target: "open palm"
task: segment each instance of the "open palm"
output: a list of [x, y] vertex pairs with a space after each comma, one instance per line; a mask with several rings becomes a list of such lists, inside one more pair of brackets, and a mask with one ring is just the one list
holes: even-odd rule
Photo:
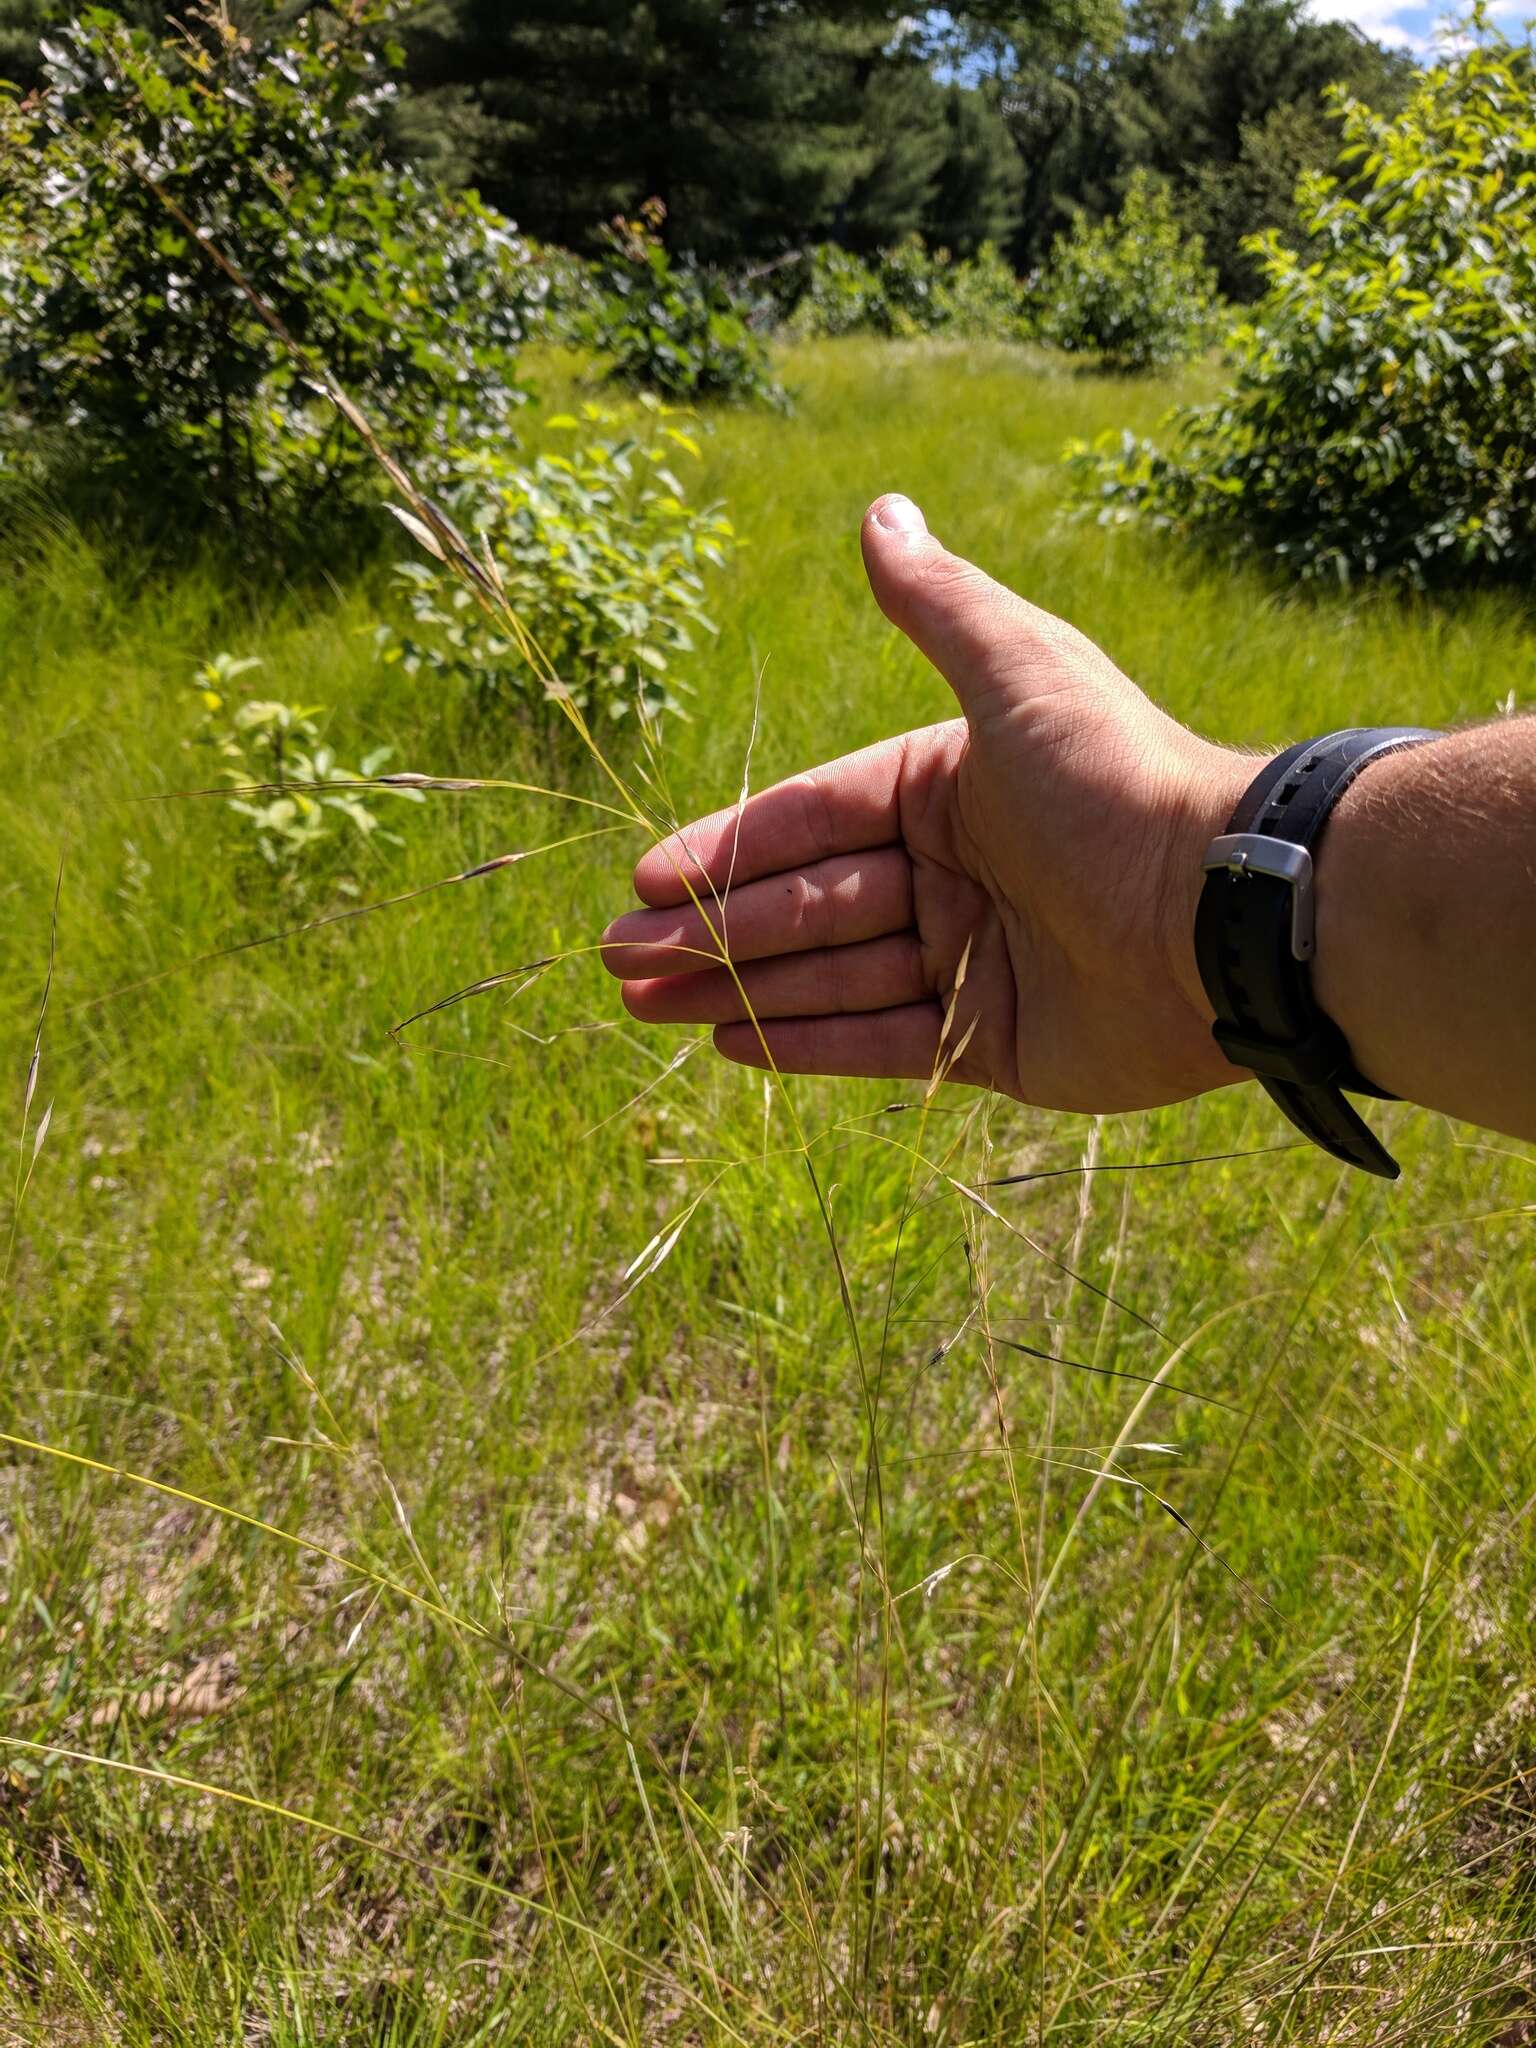
[[[1197, 739], [1156, 707], [1083, 635], [1015, 596], [933, 540], [910, 501], [888, 496], [872, 506], [862, 529], [865, 563], [878, 604], [949, 680], [965, 716], [847, 755], [691, 825], [641, 860], [634, 881], [646, 909], [619, 918], [604, 935], [605, 958], [633, 1015], [646, 1021], [714, 1024], [717, 1049], [733, 1060], [795, 1072], [923, 1079], [953, 1059], [952, 1076], [1047, 1107], [1104, 1111], [1152, 1106], [1237, 1078], [1210, 1038], [1190, 939], [1201, 849], [1223, 823], [1250, 770], [1240, 757]], [[727, 948], [731, 966], [709, 963], [719, 946], [689, 894], [690, 885]]]

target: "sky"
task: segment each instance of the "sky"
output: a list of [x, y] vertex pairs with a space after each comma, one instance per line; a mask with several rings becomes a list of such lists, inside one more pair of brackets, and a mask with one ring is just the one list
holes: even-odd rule
[[[1424, 52], [1432, 51], [1435, 26], [1445, 17], [1446, 7], [1438, 5], [1413, 4], [1413, 0], [1311, 0], [1310, 11], [1316, 18], [1347, 20], [1375, 39], [1385, 43], [1403, 45]], [[1492, 10], [1495, 20], [1509, 30], [1515, 30], [1528, 10], [1527, 0], [1514, 0], [1514, 4], [1495, 4]]]
[[[1437, 47], [1436, 34], [1451, 13], [1465, 13], [1465, 0], [1308, 0], [1308, 11], [1317, 19], [1347, 21], [1378, 42], [1409, 48], [1425, 58], [1433, 55]], [[1491, 0], [1490, 13], [1494, 23], [1518, 39], [1533, 10], [1533, 0]], [[955, 69], [941, 63], [935, 70], [942, 81], [957, 77], [962, 83], [973, 84], [988, 66], [985, 60], [971, 58]], [[952, 22], [943, 7], [933, 7], [909, 18], [911, 27], [924, 21], [939, 35]]]

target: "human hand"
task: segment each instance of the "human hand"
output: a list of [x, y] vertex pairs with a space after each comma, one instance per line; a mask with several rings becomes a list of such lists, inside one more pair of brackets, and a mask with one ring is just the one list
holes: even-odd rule
[[[715, 1046], [730, 1060], [787, 1071], [926, 1080], [961, 1047], [948, 1076], [1050, 1108], [1108, 1113], [1168, 1103], [1239, 1078], [1215, 1044], [1192, 950], [1201, 856], [1254, 771], [1246, 758], [1199, 739], [1160, 710], [1082, 634], [1006, 590], [933, 539], [911, 501], [887, 495], [872, 505], [861, 530], [865, 565], [878, 605], [950, 682], [964, 716], [848, 755], [693, 824], [644, 856], [634, 874], [645, 909], [620, 917], [604, 934], [604, 958], [633, 1016], [651, 1022], [715, 1024]], [[726, 943], [730, 967], [699, 957], [720, 951], [684, 880]], [[945, 1020], [963, 956], [967, 967], [946, 1035]]]

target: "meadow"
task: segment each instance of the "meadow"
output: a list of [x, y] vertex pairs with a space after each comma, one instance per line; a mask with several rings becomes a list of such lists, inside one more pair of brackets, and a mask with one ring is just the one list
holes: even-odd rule
[[[190, 677], [215, 652], [260, 656], [259, 688], [325, 706], [343, 760], [389, 743], [393, 767], [602, 792], [559, 725], [529, 725], [379, 662], [391, 553], [287, 584], [208, 561], [114, 561], [36, 504], [12, 515], [0, 640], [12, 766], [0, 795], [5, 1039], [19, 1128], [0, 1423], [0, 2039], [29, 2044], [744, 2042], [1498, 2045], [1536, 2041], [1536, 1153], [1397, 1105], [1380, 1116], [1405, 1172], [1387, 1187], [1306, 1149], [1252, 1086], [1153, 1114], [1097, 1120], [882, 1084], [790, 1082], [787, 1094], [626, 1019], [591, 950], [644, 842], [554, 800], [494, 789], [395, 803], [389, 843], [282, 887], [224, 801], [159, 799], [209, 780]], [[1531, 695], [1536, 631], [1510, 598], [1292, 597], [1256, 576], [1063, 516], [1062, 442], [1113, 425], [1144, 430], [1212, 373], [1128, 384], [1005, 345], [844, 341], [786, 352], [796, 414], [713, 413], [694, 489], [724, 498], [745, 544], [711, 594], [721, 633], [693, 666], [692, 718], [665, 727], [667, 794], [682, 817], [735, 798], [751, 741], [752, 785], [950, 711], [942, 684], [873, 609], [857, 558], [859, 515], [877, 490], [906, 490], [944, 541], [1083, 628], [1185, 720], [1255, 748], [1345, 723], [1474, 720]], [[200, 956], [453, 875], [509, 850], [534, 857], [386, 911], [210, 961]], [[557, 969], [389, 1032], [477, 979], [557, 954]], [[61, 867], [55, 956], [29, 1124], [19, 1126]], [[576, 372], [556, 358], [536, 366], [547, 413], [572, 395]], [[665, 1261], [626, 1272], [684, 1222]]]

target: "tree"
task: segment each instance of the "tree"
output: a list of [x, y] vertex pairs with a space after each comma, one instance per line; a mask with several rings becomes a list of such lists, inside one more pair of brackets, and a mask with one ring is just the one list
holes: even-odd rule
[[1277, 105], [1259, 120], [1243, 123], [1236, 160], [1199, 163], [1180, 194], [1183, 217], [1196, 227], [1231, 296], [1240, 303], [1254, 299], [1263, 288], [1264, 272], [1260, 257], [1248, 244], [1251, 236], [1267, 227], [1277, 228], [1294, 242], [1300, 226], [1294, 197], [1303, 172], [1330, 162], [1337, 145], [1336, 125], [1321, 100]]
[[[40, 45], [45, 37], [58, 34], [81, 9], [80, 0], [0, 0], [0, 78], [24, 93], [36, 89], [44, 82], [45, 62]], [[110, 11], [119, 16], [131, 27], [140, 27], [157, 34], [163, 33], [174, 10], [159, 0], [112, 0]]]
[[835, 205], [807, 225], [817, 237], [824, 235], [866, 255], [900, 242], [924, 228], [949, 144], [943, 117], [943, 94], [925, 64], [914, 55], [899, 61], [885, 61], [874, 71], [853, 107], [864, 166]]
[[0, 77], [24, 91], [32, 90], [40, 81], [42, 66], [40, 41], [48, 26], [50, 10], [46, 0], [0, 0]]
[[959, 257], [972, 257], [984, 243], [1005, 244], [1012, 238], [1023, 190], [1023, 167], [1000, 107], [1000, 93], [994, 81], [967, 88], [954, 84], [943, 90], [942, 107], [945, 147], [921, 225], [931, 245], [946, 247]]
[[45, 45], [48, 91], [23, 101], [0, 93], [0, 141], [9, 174], [0, 191], [0, 381], [13, 461], [34, 468], [52, 455], [188, 519], [211, 507], [238, 521], [287, 510], [302, 519], [373, 472], [363, 449], [209, 246], [227, 258], [318, 368], [339, 378], [397, 453], [434, 477], [455, 441], [504, 437], [521, 394], [515, 371], [530, 272], [505, 224], [470, 196], [451, 197], [380, 161], [371, 140], [388, 76], [379, 0], [361, 0], [343, 18], [309, 12], [263, 39], [237, 30], [220, 8], [195, 13], [162, 41], [94, 9]]
[[1293, 192], [1298, 171], [1330, 162], [1334, 138], [1324, 113], [1324, 90], [1336, 82], [1388, 113], [1401, 104], [1417, 74], [1410, 58], [1371, 42], [1343, 23], [1312, 21], [1298, 0], [1187, 0], [1134, 0], [1121, 38], [1107, 50], [1086, 47], [1067, 64], [1025, 66], [1008, 84], [1005, 109], [1026, 167], [1025, 199], [1013, 252], [1023, 268], [1039, 262], [1052, 236], [1079, 210], [1098, 217], [1115, 211], [1136, 168], [1152, 169], [1172, 187], [1187, 227], [1205, 237], [1225, 294], [1246, 299], [1257, 289], [1257, 271], [1241, 249], [1242, 237], [1269, 226], [1294, 232]]
[[[1020, 172], [1001, 116], [996, 76], [1022, 52], [1032, 63], [1113, 31], [1121, 0], [964, 0], [941, 15], [894, 0], [517, 0], [400, 0], [397, 27], [407, 51], [403, 88], [387, 114], [392, 148], [446, 186], [472, 186], [531, 232], [569, 246], [585, 246], [601, 222], [655, 197], [666, 205], [669, 244], [719, 262], [767, 254], [834, 235], [873, 249], [918, 230], [965, 251], [1012, 234]], [[38, 34], [71, 11], [72, 0], [0, 0], [0, 69], [28, 88], [38, 80]], [[162, 34], [178, 13], [166, 0], [113, 0], [113, 12]], [[238, 23], [307, 12], [302, 0], [228, 0]]]
[[526, 0], [514, 11], [493, 0], [441, 0], [406, 33], [413, 99], [401, 116], [408, 143], [446, 107], [451, 131], [486, 192], [544, 238], [578, 247], [602, 220], [654, 198], [664, 204], [671, 245], [719, 259], [774, 246], [793, 225], [824, 221], [873, 160], [861, 117], [864, 87], [883, 62], [891, 26], [882, 14], [861, 9], [767, 7], [751, 0]]
[[1260, 251], [1267, 289], [1250, 323], [1232, 337], [1235, 381], [1218, 403], [1186, 413], [1169, 450], [1129, 440], [1116, 450], [1078, 455], [1080, 475], [1108, 520], [1138, 514], [1225, 546], [1249, 546], [1304, 577], [1393, 577], [1421, 584], [1496, 574], [1529, 580], [1536, 564], [1536, 355], [1536, 53], [1493, 32], [1479, 12], [1475, 42], [1422, 77], [1405, 110], [1393, 119], [1344, 101], [1340, 150], [1332, 175], [1307, 174], [1297, 195], [1307, 244], [1299, 255], [1270, 233]]
[[[873, 249], [915, 228], [953, 227], [966, 248], [1009, 228], [1017, 179], [994, 88], [960, 91], [936, 83], [929, 17], [888, 0], [558, 0], [526, 0], [514, 11], [494, 0], [434, 0], [405, 27], [412, 94], [401, 107], [401, 133], [411, 147], [448, 150], [489, 196], [535, 234], [572, 245], [591, 235], [596, 223], [656, 196], [667, 207], [668, 241], [712, 260], [733, 260], [831, 236]], [[977, 0], [952, 10], [956, 33], [970, 46], [1057, 48], [1112, 20], [1118, 0]]]

